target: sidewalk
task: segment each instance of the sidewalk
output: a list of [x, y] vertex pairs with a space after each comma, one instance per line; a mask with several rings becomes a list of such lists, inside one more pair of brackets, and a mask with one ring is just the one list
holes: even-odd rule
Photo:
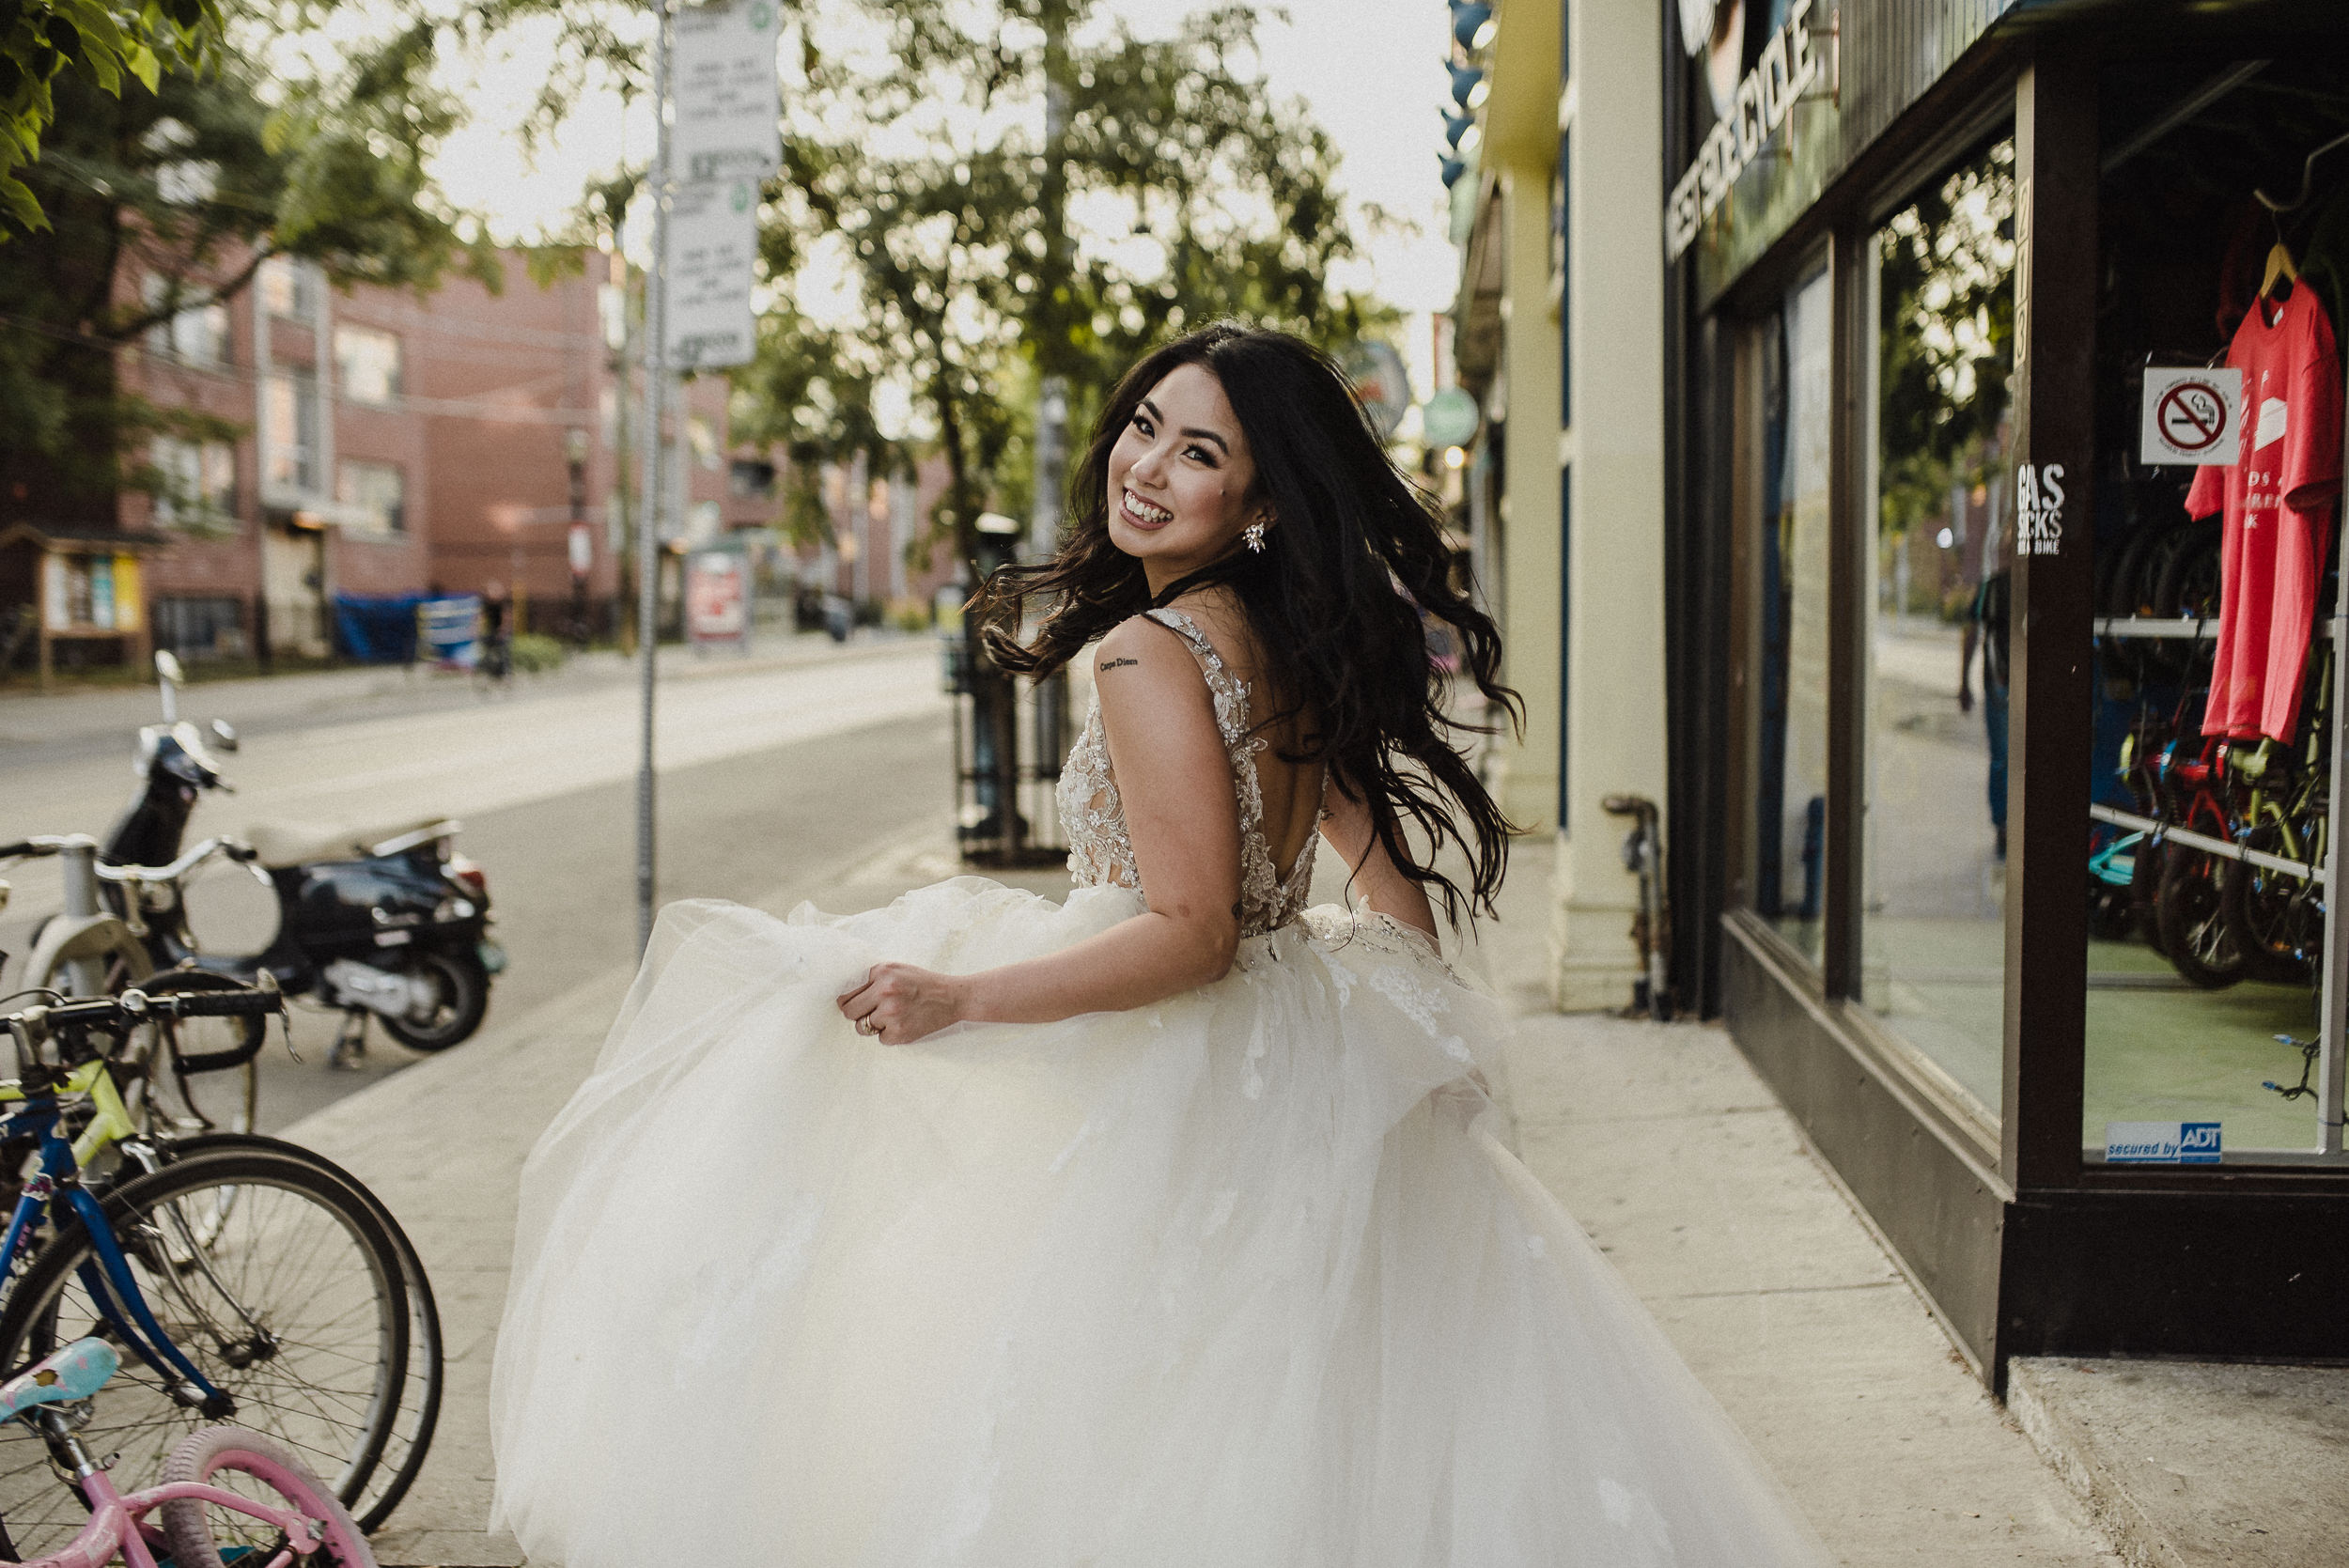
[[[2119, 1568], [2083, 1505], [1984, 1391], [1722, 1032], [1703, 1026], [1656, 1027], [1596, 1016], [1528, 1015], [1509, 1052], [1512, 1104], [1524, 1157], [1598, 1240], [1846, 1565], [1914, 1563], [1952, 1568], [2004, 1563]], [[588, 1067], [629, 978], [616, 974], [343, 1101], [294, 1129], [292, 1136], [354, 1169], [403, 1219], [432, 1274], [447, 1330], [448, 1389], [438, 1437], [418, 1487], [375, 1545], [386, 1568], [486, 1568], [521, 1560], [511, 1539], [488, 1531], [487, 1379], [507, 1260], [517, 1172], [531, 1142]], [[1522, 851], [1502, 920], [1464, 960], [1510, 998], [1529, 995], [1541, 960], [1546, 853]], [[766, 907], [782, 909], [806, 896], [836, 910], [867, 908], [957, 869], [941, 844], [911, 840], [814, 884], [778, 890]], [[1019, 878], [1047, 892], [1065, 884], [1054, 872]]]

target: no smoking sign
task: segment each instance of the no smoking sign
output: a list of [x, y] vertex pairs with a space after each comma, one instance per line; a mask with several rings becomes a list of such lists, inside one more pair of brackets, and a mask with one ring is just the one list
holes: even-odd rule
[[2151, 465], [2232, 463], [2237, 458], [2242, 372], [2230, 367], [2149, 368], [2145, 370], [2140, 437], [2140, 460]]

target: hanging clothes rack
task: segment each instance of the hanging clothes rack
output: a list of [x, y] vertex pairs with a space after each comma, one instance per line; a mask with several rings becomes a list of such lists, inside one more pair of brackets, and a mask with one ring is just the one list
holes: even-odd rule
[[2349, 145], [2349, 133], [2344, 133], [2312, 150], [2304, 162], [2300, 189], [2295, 198], [2288, 203], [2279, 202], [2266, 194], [2264, 190], [2254, 189], [2253, 196], [2273, 214], [2291, 212], [2307, 204], [2313, 193], [2314, 168], [2319, 160], [2332, 150]]

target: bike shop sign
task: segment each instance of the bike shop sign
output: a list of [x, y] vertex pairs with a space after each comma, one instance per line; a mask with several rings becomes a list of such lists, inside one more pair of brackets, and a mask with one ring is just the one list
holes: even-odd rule
[[2242, 375], [2239, 368], [2222, 367], [2147, 368], [2145, 372], [2140, 421], [2140, 461], [2155, 466], [2232, 462], [2236, 453], [2242, 397]]
[[2186, 1164], [2217, 1164], [2221, 1162], [2221, 1124], [2217, 1122], [2108, 1122], [2106, 1156], [2107, 1163]]
[[2055, 462], [2037, 464], [2028, 462], [2017, 464], [2015, 551], [2019, 556], [2060, 554], [2066, 494], [2064, 485], [2065, 464]]
[[[1794, 105], [1833, 64], [1823, 57], [1814, 27], [1815, 0], [1793, 0], [1782, 24], [1766, 39], [1754, 66], [1745, 73], [1690, 163], [1670, 192], [1664, 213], [1667, 263], [1677, 262], [1748, 167], [1762, 160], [1766, 144], [1785, 121]], [[1681, 0], [1684, 40], [1691, 56], [1701, 53], [1710, 39], [1719, 8], [1700, 0]], [[1733, 36], [1742, 37], [1741, 23], [1733, 28]]]

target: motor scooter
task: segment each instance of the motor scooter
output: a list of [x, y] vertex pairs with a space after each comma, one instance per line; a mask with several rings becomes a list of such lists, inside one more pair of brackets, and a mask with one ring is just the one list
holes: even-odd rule
[[[177, 688], [185, 679], [175, 657], [163, 650], [154, 656], [163, 691], [164, 722], [139, 731], [137, 796], [101, 844], [100, 861], [110, 867], [168, 867], [168, 877], [107, 881], [104, 894], [144, 943], [158, 969], [185, 965], [247, 981], [265, 969], [287, 995], [310, 997], [346, 1015], [333, 1060], [342, 1064], [364, 1053], [366, 1021], [375, 1017], [399, 1042], [418, 1050], [438, 1051], [472, 1036], [486, 1014], [492, 977], [504, 969], [505, 955], [489, 934], [490, 902], [482, 867], [454, 851], [459, 823], [440, 817], [362, 829], [303, 829], [258, 825], [243, 839], [212, 839], [210, 853], [182, 855], [180, 846], [193, 809], [204, 793], [229, 788], [210, 748], [236, 750], [235, 731], [214, 720], [210, 736], [177, 717]], [[204, 952], [188, 927], [180, 882], [212, 852], [245, 864], [273, 891], [280, 923], [272, 939], [257, 954], [229, 956]]]

